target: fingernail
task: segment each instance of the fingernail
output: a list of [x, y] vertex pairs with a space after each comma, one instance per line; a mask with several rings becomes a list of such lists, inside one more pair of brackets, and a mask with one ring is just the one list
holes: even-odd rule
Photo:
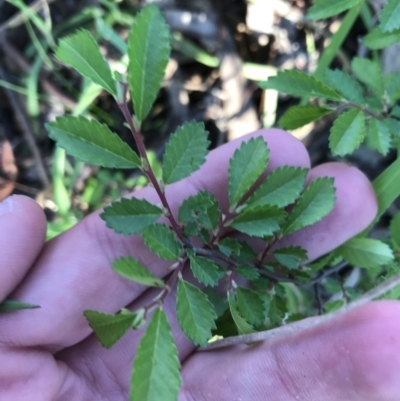
[[12, 213], [13, 209], [13, 196], [9, 196], [4, 200], [0, 202], [0, 216], [6, 215]]

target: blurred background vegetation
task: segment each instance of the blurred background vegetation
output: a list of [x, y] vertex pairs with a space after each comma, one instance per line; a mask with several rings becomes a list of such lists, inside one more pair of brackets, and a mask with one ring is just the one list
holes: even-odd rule
[[[161, 91], [151, 114], [142, 127], [155, 171], [169, 136], [183, 122], [192, 119], [205, 122], [213, 148], [261, 127], [275, 127], [280, 116], [299, 100], [272, 90], [261, 90], [256, 82], [267, 80], [279, 70], [295, 68], [320, 78], [327, 68], [338, 68], [351, 73], [351, 59], [356, 56], [379, 60], [385, 74], [400, 72], [399, 48], [397, 44], [380, 52], [367, 50], [362, 44], [363, 37], [378, 24], [378, 16], [384, 0], [371, 0], [336, 17], [317, 22], [306, 19], [306, 11], [313, 3], [308, 0], [157, 0], [172, 30], [172, 52]], [[151, 0], [0, 0], [0, 199], [12, 192], [34, 197], [45, 211], [49, 221], [48, 238], [55, 236], [72, 226], [87, 214], [105, 204], [146, 184], [146, 179], [136, 170], [117, 172], [84, 164], [69, 157], [48, 138], [44, 124], [65, 113], [91, 116], [108, 125], [133, 147], [134, 143], [112, 98], [93, 83], [82, 79], [76, 72], [60, 64], [52, 55], [58, 39], [82, 27], [90, 30], [99, 42], [103, 53], [114, 71], [126, 72], [126, 38], [136, 12]], [[292, 132], [308, 147], [313, 165], [336, 159], [328, 150], [328, 137], [333, 118], [329, 116]], [[359, 150], [344, 160], [358, 166], [373, 180], [396, 156], [393, 152], [384, 157], [363, 145]], [[394, 204], [372, 235], [381, 237], [387, 230], [387, 223], [398, 209]]]

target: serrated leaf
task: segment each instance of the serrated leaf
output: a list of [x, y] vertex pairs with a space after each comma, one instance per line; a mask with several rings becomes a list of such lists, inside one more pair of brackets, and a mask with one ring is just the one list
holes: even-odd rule
[[384, 32], [378, 27], [368, 33], [364, 38], [363, 44], [368, 48], [373, 50], [377, 50], [385, 48], [400, 41], [400, 29], [395, 30], [391, 32]]
[[279, 230], [287, 214], [284, 210], [274, 206], [267, 206], [258, 206], [247, 209], [241, 213], [232, 221], [231, 226], [241, 232], [252, 236], [261, 237], [268, 236]]
[[113, 261], [112, 267], [114, 271], [120, 275], [134, 282], [148, 286], [164, 287], [164, 282], [156, 277], [144, 266], [137, 260], [130, 257], [122, 257]]
[[400, 133], [400, 121], [396, 119], [390, 118], [386, 118], [388, 119], [383, 120], [383, 124], [387, 127], [389, 131], [394, 137], [398, 137]]
[[310, 105], [305, 106], [293, 106], [289, 108], [279, 120], [279, 124], [283, 129], [292, 130], [299, 128], [309, 123], [317, 120], [328, 114], [332, 113], [334, 110], [329, 109], [322, 107]]
[[368, 145], [375, 149], [383, 155], [387, 154], [390, 148], [391, 144], [391, 135], [389, 130], [384, 123], [376, 119], [372, 119], [369, 126], [368, 135]]
[[217, 316], [218, 317], [222, 316], [227, 309], [228, 307], [227, 299], [223, 297], [220, 293], [213, 289], [209, 287], [208, 287], [204, 289], [204, 292], [213, 306], [215, 312]]
[[306, 226], [312, 225], [323, 218], [333, 210], [336, 198], [335, 197], [335, 190], [333, 178], [327, 177], [321, 177], [311, 182], [307, 188], [306, 188], [291, 212], [282, 231], [285, 235], [298, 230]]
[[252, 207], [259, 206], [269, 205], [271, 206], [284, 207], [294, 202], [298, 197], [303, 189], [308, 169], [299, 167], [283, 166], [272, 171], [246, 203], [248, 205]]
[[206, 257], [194, 256], [190, 256], [190, 267], [196, 279], [200, 282], [207, 286], [216, 286], [219, 280], [226, 275], [227, 271], [219, 265]]
[[248, 322], [252, 325], [258, 325], [262, 324], [265, 318], [265, 313], [263, 301], [257, 292], [241, 287], [237, 287], [236, 291], [237, 299], [237, 303], [238, 309], [242, 317]]
[[278, 326], [282, 324], [282, 320], [283, 320], [287, 312], [287, 305], [285, 301], [285, 299], [278, 295], [275, 295], [271, 300], [268, 312], [268, 316], [272, 325], [274, 326]]
[[241, 244], [239, 240], [232, 238], [224, 238], [218, 242], [218, 246], [220, 251], [225, 255], [229, 257], [234, 256], [236, 257], [239, 256], [241, 248]]
[[214, 230], [219, 222], [221, 213], [219, 208], [219, 204], [215, 196], [205, 191], [201, 191], [196, 194], [184, 200], [179, 209], [178, 218], [181, 224], [194, 223], [198, 223], [195, 225], [200, 225], [209, 230]]
[[110, 348], [131, 328], [138, 314], [132, 313], [108, 314], [93, 310], [85, 310], [84, 315], [88, 321], [89, 324], [98, 339], [105, 348]]
[[10, 312], [19, 310], [40, 308], [40, 306], [32, 304], [19, 301], [6, 299], [1, 302], [0, 303], [0, 313], [3, 312]]
[[66, 117], [59, 117], [53, 122], [45, 124], [51, 138], [56, 141], [58, 146], [65, 149], [69, 154], [87, 163], [98, 165], [109, 168], [135, 168], [141, 166], [141, 161], [137, 154], [124, 142], [104, 124], [102, 124], [95, 120], [89, 120], [83, 117], [77, 117], [70, 116]]
[[363, 91], [361, 85], [346, 72], [338, 69], [334, 70], [327, 69], [324, 76], [325, 83], [334, 89], [339, 93], [346, 99], [355, 103], [362, 105], [364, 104]]
[[74, 68], [81, 74], [106, 90], [116, 97], [116, 84], [111, 72], [109, 65], [101, 54], [99, 46], [93, 36], [86, 29], [82, 29], [71, 35], [61, 39], [55, 53], [56, 57], [65, 64]]
[[381, 12], [380, 17], [380, 27], [383, 32], [391, 32], [396, 29], [400, 28], [400, 4], [399, 0], [388, 0]]
[[392, 241], [396, 250], [400, 248], [400, 212], [397, 212], [391, 220], [390, 225], [389, 227]]
[[259, 278], [260, 274], [257, 268], [253, 265], [248, 264], [250, 265], [246, 265], [238, 266], [235, 270], [239, 275], [248, 280], [252, 281], [258, 278]]
[[143, 121], [150, 111], [161, 85], [169, 58], [170, 50], [170, 35], [169, 28], [161, 12], [155, 4], [151, 4], [143, 9], [136, 17], [133, 24], [129, 35], [128, 44], [128, 55], [129, 59], [128, 72], [128, 80], [131, 91], [134, 107], [135, 114], [139, 121]]
[[163, 214], [161, 209], [145, 200], [133, 198], [129, 199], [122, 198], [120, 201], [114, 202], [109, 206], [104, 208], [103, 212], [100, 216], [106, 223], [107, 227], [114, 229], [115, 232], [124, 234], [125, 235], [132, 235], [140, 233], [144, 228], [152, 224]]
[[392, 251], [388, 245], [378, 240], [367, 238], [353, 238], [337, 249], [338, 254], [342, 256], [346, 260], [355, 266], [366, 268], [371, 268], [386, 264], [393, 260], [394, 258]]
[[342, 98], [338, 93], [313, 77], [303, 72], [295, 70], [287, 70], [280, 72], [275, 76], [270, 77], [268, 81], [259, 83], [260, 87], [264, 89], [274, 89], [280, 92], [289, 94], [290, 95], [298, 97], [311, 97], [324, 98], [336, 101], [340, 101]]
[[171, 135], [169, 142], [167, 143], [163, 161], [163, 180], [165, 184], [170, 184], [191, 175], [194, 171], [198, 170], [205, 161], [205, 157], [208, 152], [208, 133], [205, 129], [203, 123], [192, 121], [186, 123], [177, 129], [175, 133]]
[[400, 74], [398, 73], [392, 73], [384, 76], [384, 85], [385, 95], [387, 96], [391, 106], [396, 105], [398, 100], [400, 99]]
[[341, 156], [351, 153], [359, 147], [363, 141], [366, 135], [365, 118], [364, 114], [360, 111], [355, 109], [350, 109], [339, 116], [335, 121], [331, 129], [331, 133], [329, 139], [329, 145], [333, 154]]
[[152, 319], [148, 326], [146, 331], [139, 344], [133, 365], [133, 369], [131, 378], [130, 401], [176, 401], [178, 398], [179, 389], [182, 383], [179, 371], [180, 369], [180, 363], [178, 357], [178, 353], [170, 325], [165, 314], [161, 309], [157, 309], [153, 315]]
[[355, 6], [359, 4], [363, 0], [334, 0], [336, 1], [328, 0], [316, 0], [311, 8], [310, 7], [307, 13], [307, 18], [314, 19], [321, 19], [330, 17], [338, 14]]
[[212, 335], [211, 330], [216, 328], [215, 323], [216, 315], [213, 306], [204, 293], [198, 288], [184, 280], [179, 280], [177, 294], [177, 304], [176, 302], [177, 318], [183, 332], [197, 345], [205, 345]]
[[235, 206], [251, 187], [265, 170], [269, 160], [269, 150], [263, 138], [261, 137], [257, 137], [241, 144], [240, 148], [237, 149], [230, 160], [229, 167], [229, 181], [228, 186], [229, 200], [231, 208], [235, 207]]
[[283, 247], [273, 252], [273, 254], [277, 260], [281, 264], [289, 269], [297, 269], [302, 261], [307, 260], [307, 251], [303, 248], [299, 246], [290, 246], [288, 247]]
[[237, 302], [232, 293], [230, 292], [229, 291], [227, 296], [231, 315], [234, 321], [238, 331], [238, 335], [251, 333], [255, 332], [254, 328], [240, 315], [238, 308]]
[[354, 57], [351, 64], [353, 72], [358, 79], [366, 85], [374, 90], [378, 96], [382, 96], [384, 91], [383, 75], [380, 67], [378, 63], [374, 61], [364, 58]]
[[147, 227], [143, 229], [142, 234], [143, 240], [150, 250], [161, 258], [172, 261], [177, 260], [182, 252], [182, 248], [174, 234], [168, 226], [164, 224], [157, 223]]

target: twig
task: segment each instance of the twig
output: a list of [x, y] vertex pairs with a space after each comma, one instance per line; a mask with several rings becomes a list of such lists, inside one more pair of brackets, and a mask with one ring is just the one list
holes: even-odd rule
[[[17, 96], [14, 92], [8, 88], [4, 88], [5, 93], [7, 96], [14, 111], [17, 121], [21, 128], [24, 138], [29, 146], [36, 163], [38, 171], [39, 177], [42, 183], [44, 188], [46, 188], [49, 186], [49, 182], [44, 164], [29, 123], [29, 120], [24, 110], [21, 106]], [[3, 69], [0, 66], [0, 79], [7, 81], [8, 80]]]
[[309, 319], [305, 319], [288, 325], [265, 331], [230, 337], [210, 343], [199, 350], [204, 351], [246, 343], [253, 343], [268, 340], [298, 333], [318, 326], [333, 319], [359, 307], [366, 304], [383, 295], [397, 286], [400, 285], [400, 274], [397, 274], [388, 280], [367, 292], [357, 299], [340, 309], [328, 314]]

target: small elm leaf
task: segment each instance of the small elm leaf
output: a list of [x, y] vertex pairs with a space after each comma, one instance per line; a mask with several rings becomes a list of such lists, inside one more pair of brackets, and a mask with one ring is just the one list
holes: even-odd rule
[[194, 171], [198, 170], [205, 161], [205, 157], [208, 152], [208, 133], [205, 129], [203, 123], [192, 121], [186, 123], [177, 129], [175, 133], [171, 135], [169, 142], [167, 143], [163, 161], [163, 180], [165, 184], [170, 184], [191, 175]]
[[249, 199], [246, 204], [252, 207], [267, 205], [281, 207], [285, 207], [294, 202], [300, 195], [305, 183], [305, 179], [308, 171], [306, 168], [287, 166], [282, 166], [272, 171]]
[[263, 302], [258, 293], [249, 289], [238, 287], [236, 290], [237, 300], [237, 304], [240, 314], [244, 317], [246, 321], [253, 325], [258, 325], [262, 324], [265, 317], [265, 312]]
[[230, 311], [233, 319], [237, 328], [239, 335], [244, 334], [252, 333], [255, 332], [253, 326], [248, 323], [240, 314], [238, 307], [237, 301], [234, 297], [234, 295], [230, 292], [228, 292], [228, 297], [227, 295]]
[[365, 116], [361, 111], [354, 109], [350, 109], [338, 117], [335, 121], [331, 130], [331, 134], [329, 140], [329, 145], [333, 154], [341, 156], [351, 153], [358, 148], [363, 141], [366, 135]]
[[182, 252], [182, 248], [175, 236], [175, 235], [168, 226], [164, 224], [157, 223], [146, 227], [143, 229], [142, 234], [143, 239], [146, 245], [154, 253], [163, 259], [172, 261], [177, 260]]
[[81, 74], [106, 90], [116, 97], [116, 86], [115, 81], [112, 75], [110, 67], [100, 52], [99, 46], [90, 32], [84, 29], [80, 29], [76, 33], [61, 39], [55, 53], [56, 57], [65, 64], [74, 68]]
[[391, 135], [389, 130], [387, 126], [382, 122], [376, 119], [372, 119], [369, 127], [367, 139], [368, 139], [368, 145], [375, 149], [383, 155], [385, 155], [389, 152], [391, 144]]
[[400, 41], [400, 29], [397, 29], [391, 32], [384, 32], [378, 27], [368, 33], [364, 38], [363, 42], [364, 46], [372, 50], [378, 50], [383, 49], [392, 45]]
[[135, 114], [139, 121], [142, 122], [148, 114], [155, 100], [161, 84], [169, 58], [170, 52], [170, 32], [163, 16], [159, 9], [155, 4], [151, 4], [143, 9], [135, 18], [128, 39], [128, 55], [129, 59], [128, 74], [128, 80], [131, 91]]
[[307, 105], [305, 106], [293, 106], [289, 108], [279, 120], [279, 124], [283, 129], [292, 130], [299, 128], [311, 122], [318, 120], [324, 116], [328, 114], [333, 113], [334, 110], [328, 109], [323, 107], [311, 105]]
[[289, 246], [287, 247], [283, 247], [276, 250], [273, 253], [278, 262], [289, 269], [297, 269], [300, 263], [307, 260], [307, 251], [303, 248], [299, 246]]
[[248, 142], [243, 142], [239, 148], [235, 152], [229, 163], [229, 182], [228, 186], [229, 200], [231, 207], [235, 206], [251, 187], [265, 170], [269, 160], [269, 150], [263, 138], [260, 137], [250, 139]]
[[334, 89], [339, 93], [346, 99], [353, 102], [361, 105], [365, 103], [363, 96], [363, 90], [359, 83], [346, 72], [338, 69], [334, 70], [327, 69], [324, 76], [325, 83]]
[[287, 214], [284, 210], [274, 206], [259, 206], [249, 209], [247, 209], [241, 213], [232, 221], [231, 226], [239, 231], [252, 236], [261, 237], [268, 236], [279, 230]]
[[337, 249], [337, 253], [354, 266], [366, 268], [372, 268], [386, 264], [390, 262], [394, 259], [393, 253], [389, 246], [381, 241], [369, 238], [353, 238]]
[[300, 197], [298, 201], [293, 208], [287, 219], [282, 231], [284, 235], [288, 234], [315, 223], [331, 212], [333, 210], [336, 198], [335, 197], [335, 188], [333, 184], [333, 178], [327, 177], [322, 177], [311, 182]]
[[212, 335], [211, 330], [216, 328], [215, 323], [216, 315], [213, 306], [204, 293], [200, 289], [184, 280], [179, 280], [177, 294], [177, 300], [176, 304], [177, 316], [178, 321], [183, 332], [197, 345], [205, 345]]
[[139, 157], [119, 136], [114, 133], [104, 124], [102, 124], [95, 120], [89, 120], [83, 117], [78, 117], [69, 116], [65, 117], [59, 117], [53, 122], [45, 124], [51, 138], [56, 141], [58, 146], [65, 149], [71, 155], [84, 162], [109, 168], [135, 168], [141, 166], [141, 162]]
[[114, 260], [112, 265], [114, 271], [123, 277], [135, 282], [148, 286], [164, 287], [164, 282], [156, 277], [145, 267], [137, 260], [130, 257], [121, 257], [121, 258]]
[[125, 235], [132, 235], [140, 233], [142, 229], [154, 223], [162, 214], [162, 210], [156, 206], [143, 199], [138, 199], [134, 198], [128, 199], [123, 198], [119, 201], [114, 202], [109, 206], [105, 207], [103, 213], [100, 215], [102, 219], [106, 221], [107, 227], [114, 229], [115, 232], [124, 234]]
[[222, 277], [224, 277], [226, 273], [226, 270], [216, 263], [207, 258], [193, 255], [194, 256], [190, 256], [190, 267], [194, 275], [197, 280], [205, 285], [214, 287]]
[[142, 338], [139, 344], [134, 362], [131, 378], [130, 396], [129, 401], [176, 401], [178, 398], [179, 389], [182, 383], [179, 371], [180, 367], [177, 350], [171, 328], [165, 313], [161, 309], [157, 309], [154, 313], [145, 333]]
[[342, 97], [334, 90], [315, 78], [303, 72], [295, 70], [287, 70], [279, 72], [276, 76], [269, 77], [268, 81], [258, 83], [262, 89], [274, 89], [280, 92], [289, 94], [290, 95], [298, 97], [311, 97], [313, 98], [318, 97], [336, 101], [341, 101]]
[[100, 343], [106, 348], [110, 348], [131, 328], [137, 317], [137, 313], [132, 313], [108, 314], [92, 310], [85, 310], [84, 314]]

